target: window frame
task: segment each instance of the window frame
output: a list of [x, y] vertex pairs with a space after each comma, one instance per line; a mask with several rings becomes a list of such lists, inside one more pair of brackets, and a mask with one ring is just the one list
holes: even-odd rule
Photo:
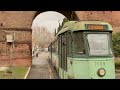
[[[112, 44], [111, 35], [109, 31], [108, 32], [104, 32], [94, 31], [95, 32], [91, 31], [86, 31], [88, 32], [84, 32], [84, 36], [86, 45], [87, 56], [90, 57], [113, 57], [114, 56], [113, 53], [113, 49]], [[110, 48], [111, 48], [112, 54], [110, 53], [110, 49], [109, 50], [109, 54], [107, 55], [99, 55], [101, 56], [97, 55], [90, 55], [89, 52], [89, 44], [87, 38], [88, 33], [89, 34], [107, 34], [109, 38], [108, 44], [108, 48]]]
[[[76, 30], [78, 31], [74, 31], [72, 32], [73, 42], [73, 58], [77, 58], [81, 57], [82, 58], [87, 57], [87, 56], [86, 43], [85, 44], [84, 31], [82, 30]], [[73, 32], [74, 33], [75, 32], [81, 32], [82, 34], [84, 44], [85, 50], [85, 54], [75, 54], [74, 41], [75, 43], [74, 38]]]
[[[66, 34], [67, 40], [67, 44], [68, 42], [67, 47], [67, 57], [73, 57], [73, 38], [71, 30], [70, 30], [66, 32], [65, 32], [67, 35]], [[68, 34], [69, 33], [70, 36], [68, 36]], [[69, 38], [68, 39], [68, 37], [69, 37]], [[70, 54], [70, 52], [71, 52], [71, 53]]]

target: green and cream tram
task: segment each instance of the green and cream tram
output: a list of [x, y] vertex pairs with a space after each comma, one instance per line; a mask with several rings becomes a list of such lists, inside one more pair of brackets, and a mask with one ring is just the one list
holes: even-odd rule
[[108, 23], [101, 21], [67, 21], [63, 26], [60, 31], [56, 34], [55, 38], [50, 44], [48, 48], [49, 48], [49, 53], [50, 53], [49, 57], [55, 68], [59, 77], [59, 78], [64, 79], [115, 79], [115, 71], [114, 58], [112, 46], [112, 26]]

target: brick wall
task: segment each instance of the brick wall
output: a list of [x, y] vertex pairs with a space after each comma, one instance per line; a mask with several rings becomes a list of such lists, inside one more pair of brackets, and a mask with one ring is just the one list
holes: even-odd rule
[[31, 50], [32, 46], [31, 48], [32, 40], [31, 36], [32, 32], [31, 34], [30, 30], [26, 31], [22, 30], [24, 31], [16, 31], [16, 29], [12, 30], [14, 29], [10, 30], [4, 29], [5, 30], [1, 29], [3, 30], [0, 29], [1, 30], [0, 37], [0, 66], [9, 66], [9, 61], [11, 60], [10, 57], [11, 53], [10, 55], [10, 43], [9, 45], [6, 41], [6, 35], [9, 34], [13, 35], [14, 37], [14, 41], [12, 45], [12, 65], [15, 66], [22, 66], [20, 65], [25, 66], [31, 66], [32, 64]]
[[120, 32], [120, 30], [117, 29], [120, 28], [120, 11], [76, 11], [77, 15], [80, 20], [101, 20], [105, 21], [109, 23], [113, 26], [113, 32], [115, 33], [116, 32]]
[[10, 47], [6, 41], [6, 35], [9, 34], [13, 35], [14, 37], [14, 42], [12, 54], [12, 65], [15, 66], [31, 66], [32, 64], [31, 49], [32, 47], [31, 43], [32, 45], [32, 32], [31, 28], [32, 22], [35, 12], [36, 11], [0, 11], [0, 66], [9, 66], [10, 56]]
[[37, 11], [0, 11], [0, 28], [4, 28], [2, 27], [7, 28], [31, 28], [32, 21], [35, 13]]

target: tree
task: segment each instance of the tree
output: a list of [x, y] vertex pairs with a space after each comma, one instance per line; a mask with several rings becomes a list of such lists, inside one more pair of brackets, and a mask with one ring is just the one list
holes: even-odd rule
[[56, 30], [55, 28], [54, 37], [56, 36]]
[[69, 21], [66, 17], [63, 19], [61, 26], [59, 22], [59, 24], [58, 31], [57, 29], [58, 33], [62, 28], [65, 23]]
[[62, 26], [61, 27], [60, 22], [58, 28], [57, 33], [61, 30]]
[[32, 40], [34, 41], [32, 41], [34, 46], [37, 47], [35, 46], [43, 47], [44, 48], [48, 46], [51, 41], [52, 41], [54, 37], [53, 33], [50, 33], [47, 29], [46, 27], [36, 27], [34, 32], [33, 33]]
[[66, 22], [70, 21], [65, 17], [63, 20], [62, 25], [60, 26], [63, 26]]

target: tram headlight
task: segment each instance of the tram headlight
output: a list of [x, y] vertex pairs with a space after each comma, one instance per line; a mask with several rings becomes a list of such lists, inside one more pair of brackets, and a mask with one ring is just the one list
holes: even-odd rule
[[98, 76], [103, 77], [106, 73], [105, 69], [104, 68], [100, 68], [100, 70], [99, 68], [97, 72]]

